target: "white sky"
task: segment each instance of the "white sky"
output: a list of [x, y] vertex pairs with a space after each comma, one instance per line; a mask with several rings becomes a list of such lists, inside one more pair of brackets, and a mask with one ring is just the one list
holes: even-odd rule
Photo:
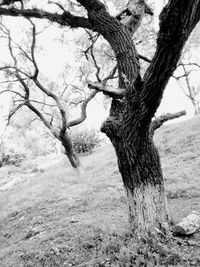
[[[51, 79], [55, 81], [63, 70], [65, 66], [66, 62], [74, 67], [79, 62], [76, 62], [73, 55], [76, 47], [72, 43], [66, 46], [59, 45], [59, 42], [55, 41], [56, 38], [59, 38], [60, 31], [56, 32], [56, 27], [50, 27], [40, 36], [40, 40], [44, 43], [45, 49], [42, 54], [38, 59], [41, 70], [41, 72]], [[163, 100], [161, 105], [158, 111], [159, 114], [179, 111], [184, 109], [187, 113], [187, 117], [182, 118], [185, 119], [192, 116], [193, 112], [193, 108], [189, 101], [182, 92], [175, 80], [171, 79], [165, 91]], [[98, 101], [98, 100], [94, 101], [88, 106], [88, 121], [87, 119], [89, 125], [96, 128], [100, 126], [101, 122], [105, 119], [108, 114]], [[24, 27], [23, 24], [23, 19], [18, 19], [18, 23], [16, 28], [16, 20], [10, 18], [6, 18], [7, 22], [12, 29], [16, 40], [21, 38], [21, 33]], [[0, 107], [2, 104], [4, 112], [0, 112], [0, 128], [3, 128], [5, 123], [3, 123], [4, 116], [8, 111], [8, 96], [4, 96], [0, 95]], [[1, 57], [1, 61], [7, 61], [9, 57], [7, 53], [7, 47], [1, 40], [0, 45]], [[155, 26], [158, 22], [157, 15], [159, 14], [162, 7], [162, 2], [163, 1], [159, 0], [157, 6], [155, 13]], [[69, 40], [72, 40], [75, 33], [76, 32], [68, 31], [68, 36]], [[198, 72], [193, 78], [199, 83], [198, 79], [200, 74]], [[194, 51], [199, 59], [200, 61], [200, 55], [199, 50]], [[73, 80], [67, 82], [69, 83], [73, 83]]]

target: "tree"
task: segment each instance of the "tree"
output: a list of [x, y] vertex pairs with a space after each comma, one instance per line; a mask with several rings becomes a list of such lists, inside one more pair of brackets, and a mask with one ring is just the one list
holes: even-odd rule
[[200, 112], [199, 99], [199, 94], [200, 92], [199, 85], [196, 81], [192, 82], [193, 75], [200, 71], [200, 69], [199, 58], [192, 53], [193, 50], [198, 49], [199, 43], [200, 29], [200, 25], [199, 23], [192, 33], [185, 46], [184, 47], [180, 60], [177, 66], [177, 68], [173, 76], [176, 80], [179, 86], [185, 95], [190, 101], [192, 104], [194, 108], [194, 113], [195, 115], [199, 113]]
[[200, 71], [200, 65], [197, 63], [196, 62], [192, 63], [193, 62], [183, 63], [182, 61], [178, 64], [177, 69], [178, 69], [182, 68], [182, 72], [180, 75], [176, 76], [175, 75], [173, 76], [177, 81], [180, 87], [184, 93], [186, 97], [190, 100], [194, 108], [194, 113], [195, 115], [200, 113], [200, 106], [199, 99], [200, 89], [198, 85], [192, 85], [190, 79], [190, 74], [195, 71]]
[[126, 9], [116, 17], [111, 16], [102, 2], [98, 0], [77, 0], [78, 4], [85, 15], [81, 16], [75, 15], [61, 6], [61, 14], [53, 13], [35, 8], [31, 9], [4, 8], [0, 8], [0, 14], [4, 16], [22, 16], [26, 18], [30, 18], [47, 19], [62, 26], [70, 27], [74, 29], [79, 27], [96, 32], [102, 36], [110, 45], [113, 51], [117, 64], [118, 76], [119, 84], [117, 89], [111, 86], [107, 86], [107, 81], [88, 82], [89, 86], [97, 90], [101, 90], [112, 98], [112, 102], [109, 116], [102, 126], [101, 131], [105, 133], [110, 139], [115, 149], [118, 161], [119, 170], [122, 177], [128, 200], [130, 225], [132, 230], [137, 233], [152, 231], [156, 227], [158, 228], [169, 219], [164, 188], [163, 176], [158, 153], [152, 139], [154, 127], [152, 127], [152, 119], [161, 101], [165, 87], [173, 73], [180, 58], [182, 50], [190, 34], [200, 19], [200, 0], [189, 1], [175, 0], [169, 0], [160, 15], [160, 29], [157, 36], [157, 41], [156, 50], [150, 64], [143, 77], [140, 74], [140, 66], [139, 57], [132, 39], [135, 32], [141, 23], [146, 11], [146, 4], [144, 0], [133, 0], [128, 2]]
[[[22, 44], [17, 44], [12, 38], [10, 31], [2, 23], [0, 26], [2, 37], [8, 41], [8, 47], [12, 61], [12, 63], [8, 63], [1, 67], [0, 70], [3, 71], [6, 81], [3, 81], [5, 88], [2, 87], [0, 94], [9, 93], [13, 95], [12, 99], [13, 105], [8, 117], [8, 124], [10, 124], [10, 120], [18, 111], [24, 107], [26, 107], [33, 112], [36, 116], [50, 131], [55, 138], [60, 141], [72, 166], [80, 172], [82, 170], [79, 158], [73, 147], [70, 135], [68, 133], [67, 129], [77, 125], [84, 121], [86, 118], [86, 109], [88, 104], [95, 96], [98, 92], [94, 91], [87, 95], [83, 98], [79, 94], [77, 103], [74, 99], [74, 102], [67, 98], [67, 94], [66, 92], [68, 85], [67, 85], [57, 93], [55, 88], [57, 85], [47, 81], [45, 83], [40, 74], [40, 69], [35, 56], [37, 35], [36, 26], [29, 18], [29, 20], [31, 27], [31, 40], [28, 38], [31, 44], [29, 49], [23, 49]], [[71, 105], [77, 105], [81, 104], [81, 113], [79, 117], [71, 120], [67, 120], [68, 116], [67, 107]], [[33, 92], [38, 89], [38, 93]], [[16, 87], [16, 82], [18, 83]]]

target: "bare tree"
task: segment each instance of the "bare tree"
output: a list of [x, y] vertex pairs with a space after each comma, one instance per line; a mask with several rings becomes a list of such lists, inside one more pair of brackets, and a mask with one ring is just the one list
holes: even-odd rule
[[[65, 105], [66, 105], [66, 98], [64, 102], [62, 98], [65, 88], [61, 94], [54, 92], [46, 85], [40, 81], [40, 70], [35, 57], [36, 41], [36, 25], [29, 19], [32, 27], [31, 36], [32, 34], [31, 41], [30, 51], [28, 52], [19, 45], [15, 43], [11, 36], [10, 32], [4, 25], [0, 25], [1, 30], [8, 39], [8, 46], [11, 57], [13, 61], [13, 64], [6, 64], [0, 68], [6, 75], [7, 79], [5, 88], [1, 87], [0, 94], [7, 93], [13, 94], [13, 107], [8, 117], [8, 125], [11, 119], [16, 112], [25, 106], [33, 112], [39, 119], [50, 131], [53, 136], [61, 142], [67, 156], [72, 166], [80, 171], [81, 165], [79, 158], [73, 147], [71, 139], [68, 133], [68, 129], [83, 122], [86, 118], [86, 109], [88, 104], [95, 96], [99, 92], [95, 91], [92, 92], [78, 103], [72, 103], [81, 105], [81, 113], [78, 118], [68, 121]], [[32, 98], [33, 92], [36, 87], [43, 95], [43, 100]], [[17, 47], [23, 58], [24, 69], [20, 64], [21, 61], [15, 51], [14, 47]], [[52, 109], [57, 109], [59, 113], [59, 118], [56, 118]], [[20, 84], [19, 89], [16, 85], [16, 83]], [[46, 108], [50, 109], [49, 113]], [[48, 101], [49, 97], [52, 101]], [[57, 124], [59, 120], [61, 124]]]
[[194, 108], [195, 114], [195, 115], [200, 113], [200, 102], [199, 104], [200, 98], [199, 100], [200, 89], [198, 85], [196, 86], [191, 85], [190, 76], [191, 73], [196, 71], [200, 71], [200, 66], [198, 63], [194, 63], [190, 62], [186, 63], [180, 62], [177, 67], [177, 69], [178, 69], [182, 68], [183, 74], [182, 74], [178, 76], [174, 75], [173, 77], [176, 79], [180, 87], [185, 95], [191, 102]]
[[160, 29], [158, 33], [156, 51], [152, 59], [150, 64], [143, 77], [140, 74], [140, 68], [139, 57], [132, 38], [140, 25], [145, 14], [146, 5], [144, 0], [129, 0], [127, 7], [128, 11], [124, 12], [123, 18], [113, 17], [109, 14], [104, 4], [98, 0], [77, 0], [78, 4], [85, 9], [87, 15], [79, 16], [73, 14], [63, 8], [61, 10], [61, 14], [49, 12], [35, 8], [31, 9], [0, 8], [0, 14], [4, 16], [22, 16], [26, 18], [30, 18], [47, 19], [60, 25], [75, 28], [81, 27], [98, 33], [106, 39], [114, 52], [117, 64], [119, 79], [118, 88], [108, 87], [104, 81], [98, 81], [98, 83], [88, 82], [90, 86], [107, 94], [112, 98], [112, 102], [109, 116], [102, 126], [101, 129], [110, 139], [115, 149], [118, 161], [119, 168], [127, 195], [129, 210], [129, 218], [131, 229], [138, 233], [152, 231], [157, 227], [158, 228], [169, 219], [165, 194], [163, 176], [159, 156], [152, 139], [151, 124], [152, 119], [160, 103], [166, 86], [175, 69], [186, 41], [194, 28], [199, 21], [200, 17], [200, 0], [195, 0], [191, 1], [187, 0], [169, 0], [160, 15]]

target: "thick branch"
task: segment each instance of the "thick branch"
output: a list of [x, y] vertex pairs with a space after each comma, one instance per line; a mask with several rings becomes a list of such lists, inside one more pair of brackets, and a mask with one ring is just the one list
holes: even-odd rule
[[53, 13], [38, 9], [21, 9], [11, 8], [13, 9], [5, 8], [0, 8], [0, 15], [11, 16], [16, 17], [21, 16], [27, 18], [33, 18], [46, 19], [52, 22], [55, 22], [63, 26], [69, 26], [73, 28], [81, 27], [83, 28], [92, 29], [92, 25], [87, 18], [72, 15], [70, 12], [66, 11], [63, 12], [63, 14]]
[[44, 124], [51, 132], [58, 140], [59, 138], [59, 134], [57, 130], [56, 132], [56, 130], [45, 118], [38, 109], [33, 106], [28, 100], [25, 104], [25, 105], [37, 115]]
[[197, 23], [200, 19], [200, 0], [189, 1], [175, 0], [170, 0], [168, 4], [161, 13], [160, 18], [160, 30], [158, 34], [157, 43], [157, 49], [155, 54], [149, 67], [144, 76], [144, 82], [143, 89], [141, 95], [140, 101], [144, 103], [145, 110], [143, 119], [146, 124], [148, 119], [149, 123], [159, 105], [163, 95], [164, 90], [167, 84], [175, 69], [183, 48], [190, 34]]
[[182, 111], [174, 113], [168, 113], [160, 116], [151, 122], [150, 129], [150, 134], [152, 137], [156, 129], [160, 128], [165, 122], [173, 119], [178, 118], [182, 116], [186, 115], [186, 111], [184, 110], [182, 110]]
[[88, 11], [97, 11], [103, 9], [106, 11], [105, 5], [101, 2], [98, 0], [77, 0], [77, 2], [78, 2]]
[[86, 111], [88, 103], [93, 99], [98, 92], [96, 91], [95, 91], [91, 93], [88, 98], [83, 101], [81, 105], [81, 113], [80, 117], [71, 121], [67, 123], [67, 128], [69, 128], [77, 125], [81, 123], [87, 118], [87, 114]]
[[107, 85], [106, 85], [103, 83], [99, 82], [95, 82], [87, 81], [88, 85], [89, 88], [97, 90], [103, 92], [111, 94], [115, 96], [123, 96], [125, 93], [125, 89], [117, 88]]

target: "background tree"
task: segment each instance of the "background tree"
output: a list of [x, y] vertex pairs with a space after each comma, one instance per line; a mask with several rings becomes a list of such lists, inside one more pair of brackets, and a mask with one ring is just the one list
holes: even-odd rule
[[198, 114], [200, 112], [199, 101], [199, 92], [200, 94], [199, 87], [199, 83], [197, 79], [195, 79], [195, 76], [197, 76], [199, 71], [200, 71], [200, 60], [198, 56], [194, 56], [193, 52], [194, 50], [198, 51], [199, 44], [199, 40], [200, 26], [199, 23], [192, 33], [185, 46], [176, 70], [173, 76], [176, 80], [177, 81], [179, 86], [185, 95], [190, 101], [192, 104], [194, 108], [194, 114]]
[[[194, 113], [195, 115], [200, 113], [200, 105], [199, 100], [200, 102], [199, 96], [200, 92], [200, 88], [199, 84], [195, 84], [195, 85], [191, 83], [191, 79], [190, 76], [191, 76], [193, 72], [200, 71], [200, 65], [197, 63], [188, 61], [188, 63], [184, 62], [186, 63], [181, 62], [179, 63], [177, 69], [178, 67], [179, 72], [181, 72], [180, 75], [175, 75], [173, 76], [177, 81], [180, 87], [184, 93], [186, 97], [190, 100], [194, 108]], [[182, 71], [180, 71], [180, 68], [182, 68]]]
[[[158, 153], [153, 143], [152, 137], [153, 131], [156, 127], [152, 127], [152, 119], [161, 101], [165, 87], [173, 73], [180, 58], [182, 50], [190, 34], [200, 19], [200, 0], [191, 1], [169, 0], [160, 15], [160, 29], [157, 36], [156, 50], [148, 68], [142, 77], [141, 77], [139, 58], [133, 39], [132, 39], [136, 31], [141, 24], [146, 11], [146, 3], [142, 0], [128, 1], [126, 8], [116, 17], [111, 16], [103, 3], [97, 0], [79, 0], [74, 12], [70, 12], [62, 6], [59, 13], [52, 12], [41, 10], [36, 8], [32, 9], [0, 8], [0, 15], [18, 16], [20, 15], [26, 18], [34, 17], [40, 19], [47, 19], [62, 26], [67, 26], [72, 28], [76, 28], [80, 27], [100, 34], [110, 45], [113, 51], [117, 63], [118, 77], [118, 87], [113, 87], [107, 84], [107, 80], [94, 81], [88, 81], [88, 85], [96, 90], [104, 92], [112, 98], [112, 102], [109, 116], [102, 126], [101, 129], [110, 139], [115, 149], [118, 161], [119, 168], [127, 195], [129, 208], [129, 219], [132, 230], [136, 232], [147, 232], [154, 229], [155, 227], [159, 227], [168, 220], [168, 213], [162, 172]], [[63, 110], [60, 105], [56, 102], [62, 116]], [[66, 132], [63, 125], [59, 136]], [[76, 11], [77, 9], [82, 16], [77, 15]], [[28, 94], [28, 90], [24, 88], [26, 93], [25, 98]], [[37, 71], [33, 79], [37, 79]]]
[[[7, 64], [1, 67], [0, 70], [4, 72], [6, 80], [6, 86], [4, 90], [3, 87], [0, 93], [9, 93], [13, 94], [13, 106], [8, 118], [8, 124], [15, 113], [25, 106], [32, 111], [41, 122], [49, 129], [53, 136], [61, 142], [69, 159], [72, 166], [77, 169], [80, 169], [80, 162], [78, 156], [74, 150], [71, 139], [67, 131], [70, 128], [81, 123], [86, 117], [86, 109], [89, 101], [98, 93], [94, 91], [87, 96], [85, 94], [85, 99], [79, 99], [77, 103], [70, 101], [65, 94], [66, 86], [61, 90], [56, 93], [56, 84], [45, 82], [40, 75], [40, 69], [35, 57], [36, 43], [36, 26], [30, 19], [29, 21], [32, 26], [31, 34], [32, 36], [31, 40], [30, 51], [25, 50], [22, 46], [15, 43], [11, 36], [10, 31], [3, 25], [1, 25], [1, 31], [8, 40], [8, 47], [13, 63]], [[63, 105], [68, 106], [71, 104], [81, 104], [81, 113], [79, 118], [67, 121], [67, 108]], [[39, 92], [34, 93], [37, 89]]]

